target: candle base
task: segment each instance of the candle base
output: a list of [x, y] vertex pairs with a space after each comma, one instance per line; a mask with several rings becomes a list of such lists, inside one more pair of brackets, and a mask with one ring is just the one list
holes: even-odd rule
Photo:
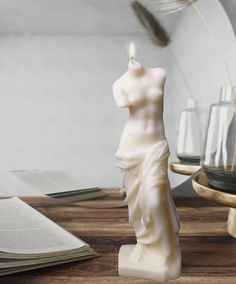
[[232, 208], [230, 208], [229, 211], [228, 219], [227, 224], [228, 233], [233, 237], [236, 238], [236, 209]]
[[179, 262], [174, 262], [166, 268], [163, 261], [160, 255], [160, 261], [156, 261], [152, 263], [149, 262], [147, 263], [142, 259], [138, 261], [132, 261], [130, 257], [132, 252], [136, 245], [122, 245], [119, 252], [118, 267], [120, 276], [129, 277], [141, 278], [146, 279], [162, 282], [175, 279], [179, 277], [181, 272], [181, 261], [179, 257]]

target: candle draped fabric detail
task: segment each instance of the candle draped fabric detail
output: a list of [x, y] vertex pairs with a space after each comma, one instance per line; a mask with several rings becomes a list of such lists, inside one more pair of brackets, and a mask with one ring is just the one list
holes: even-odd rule
[[[177, 245], [172, 242], [173, 234], [178, 235], [179, 227], [179, 222], [171, 194], [169, 188], [169, 182], [167, 178], [163, 180], [163, 176], [167, 176], [167, 159], [169, 155], [169, 148], [166, 140], [163, 141], [159, 142], [142, 152], [132, 153], [124, 155], [118, 150], [116, 154], [117, 162], [118, 167], [123, 171], [130, 171], [137, 175], [136, 179], [131, 190], [127, 192], [127, 196], [125, 201], [128, 205], [129, 215], [129, 222], [133, 225], [137, 239], [137, 243], [146, 244], [152, 244], [159, 241], [166, 255], [166, 261], [171, 253], [177, 249], [173, 247]], [[166, 228], [172, 228], [172, 232]], [[178, 243], [178, 238], [175, 239]]]

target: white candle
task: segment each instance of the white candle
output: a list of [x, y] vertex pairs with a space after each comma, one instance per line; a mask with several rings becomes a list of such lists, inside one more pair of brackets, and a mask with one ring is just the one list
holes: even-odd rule
[[116, 102], [119, 107], [125, 107], [129, 109], [129, 117], [124, 129], [116, 156], [118, 166], [124, 174], [123, 183], [127, 196], [126, 201], [128, 205], [129, 220], [133, 227], [137, 240], [137, 245], [126, 245], [121, 247], [119, 254], [119, 271], [120, 275], [130, 277], [138, 277], [161, 281], [165, 281], [179, 277], [181, 268], [181, 256], [178, 237], [179, 225], [178, 218], [170, 191], [167, 171], [169, 151], [167, 142], [165, 136], [163, 120], [163, 99], [166, 76], [165, 70], [161, 68], [145, 68], [139, 63], [134, 60], [135, 47], [131, 43], [130, 50], [130, 60], [128, 66], [128, 71], [115, 82], [113, 86], [113, 95]]

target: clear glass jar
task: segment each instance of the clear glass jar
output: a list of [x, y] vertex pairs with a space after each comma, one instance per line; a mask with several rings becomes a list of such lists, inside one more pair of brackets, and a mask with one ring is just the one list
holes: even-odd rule
[[202, 140], [200, 122], [198, 109], [196, 103], [193, 99], [189, 99], [187, 108], [181, 111], [179, 121], [179, 126], [177, 136], [177, 156], [181, 162], [186, 163], [191, 163], [198, 164], [200, 163], [201, 145]]
[[201, 165], [207, 176], [211, 185], [222, 190], [231, 191], [236, 191], [236, 99], [236, 87], [229, 86], [221, 88], [221, 94], [219, 103], [211, 105], [210, 110], [207, 129], [201, 159]]

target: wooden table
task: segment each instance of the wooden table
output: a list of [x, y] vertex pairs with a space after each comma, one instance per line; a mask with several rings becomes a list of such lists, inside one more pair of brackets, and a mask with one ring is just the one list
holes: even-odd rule
[[[120, 283], [156, 283], [151, 281], [147, 281], [140, 279], [122, 278], [118, 276], [117, 269], [117, 258], [119, 247], [123, 244], [129, 244], [135, 242], [134, 234], [128, 222], [127, 208], [103, 209], [97, 209], [77, 207], [47, 198], [40, 197], [38, 198], [24, 198], [24, 200], [51, 219], [87, 242], [102, 255], [97, 258], [75, 263], [61, 265], [53, 267], [6, 276], [0, 278], [0, 284], [36, 284], [40, 283], [47, 284], [74, 284], [81, 283], [85, 284]], [[190, 284], [200, 283], [203, 284], [219, 284], [236, 283], [236, 240], [228, 235], [226, 225], [227, 216], [228, 212], [227, 208], [206, 200], [200, 197], [177, 197], [175, 200], [181, 220], [180, 243], [181, 243], [183, 263], [182, 276], [177, 280], [169, 283]], [[121, 201], [121, 196], [117, 194], [113, 194], [106, 199], [107, 204], [119, 205]], [[98, 200], [86, 202], [86, 206], [96, 206], [102, 203]]]

